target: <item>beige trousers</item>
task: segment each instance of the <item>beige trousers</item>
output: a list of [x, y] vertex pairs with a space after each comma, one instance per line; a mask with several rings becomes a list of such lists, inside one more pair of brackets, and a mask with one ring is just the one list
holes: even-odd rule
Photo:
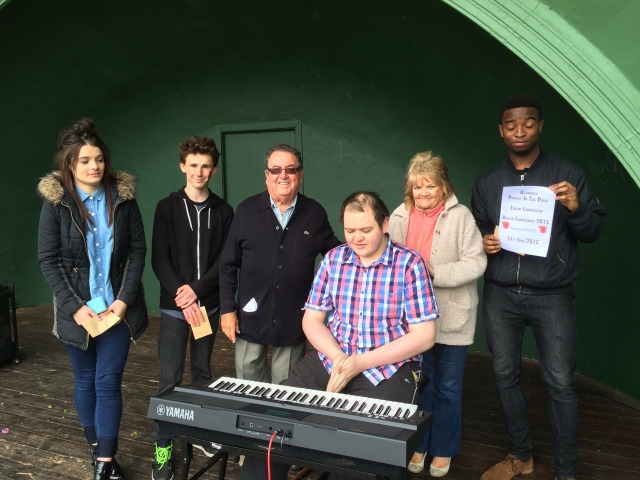
[[235, 358], [236, 374], [237, 378], [262, 382], [278, 384], [287, 378], [294, 367], [303, 357], [305, 352], [306, 342], [297, 345], [286, 347], [272, 347], [271, 358], [271, 379], [269, 376], [267, 361], [267, 354], [268, 346], [260, 344], [250, 343], [236, 336], [235, 351]]

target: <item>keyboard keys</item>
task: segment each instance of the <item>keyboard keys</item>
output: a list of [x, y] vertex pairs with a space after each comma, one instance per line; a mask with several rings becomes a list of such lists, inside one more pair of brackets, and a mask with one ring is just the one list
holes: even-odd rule
[[358, 415], [363, 415], [401, 420], [405, 420], [417, 411], [417, 406], [411, 404], [375, 399], [340, 393], [323, 392], [315, 390], [281, 385], [276, 386], [268, 383], [222, 377], [209, 386], [212, 390], [233, 395], [245, 396], [312, 407], [329, 410], [342, 411]]

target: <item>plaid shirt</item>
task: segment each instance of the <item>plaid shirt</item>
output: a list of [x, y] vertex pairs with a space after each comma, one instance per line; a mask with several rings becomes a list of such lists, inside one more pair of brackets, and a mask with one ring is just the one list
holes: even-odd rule
[[[346, 245], [338, 246], [326, 254], [316, 274], [305, 308], [330, 312], [327, 325], [346, 355], [362, 354], [388, 343], [408, 333], [409, 325], [437, 319], [438, 311], [433, 290], [425, 264], [417, 252], [388, 239], [387, 245], [380, 259], [365, 267], [353, 250]], [[406, 361], [421, 361], [421, 355], [393, 364], [367, 370], [362, 373], [375, 385], [392, 376]], [[320, 352], [320, 358], [329, 373], [333, 362]]]

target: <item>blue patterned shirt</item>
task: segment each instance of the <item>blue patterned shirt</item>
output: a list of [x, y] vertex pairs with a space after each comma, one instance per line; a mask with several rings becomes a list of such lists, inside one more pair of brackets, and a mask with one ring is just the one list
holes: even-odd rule
[[[364, 266], [358, 257], [347, 244], [335, 248], [325, 255], [316, 274], [305, 308], [329, 312], [327, 326], [347, 355], [362, 354], [393, 341], [409, 332], [409, 325], [434, 320], [439, 316], [436, 301], [426, 266], [418, 253], [389, 239], [381, 257], [369, 266]], [[375, 368], [362, 372], [374, 385], [391, 376], [407, 361], [421, 361], [421, 355], [393, 364]], [[331, 360], [319, 352], [320, 358], [329, 373], [332, 367]]]

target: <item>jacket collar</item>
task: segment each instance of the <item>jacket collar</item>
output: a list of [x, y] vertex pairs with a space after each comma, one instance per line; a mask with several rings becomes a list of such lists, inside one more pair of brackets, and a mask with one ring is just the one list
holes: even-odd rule
[[[59, 171], [54, 171], [41, 178], [39, 182], [37, 188], [38, 193], [46, 200], [55, 205], [59, 205], [68, 194], [65, 190], [61, 181], [61, 175]], [[122, 200], [129, 200], [134, 199], [136, 194], [135, 187], [135, 177], [129, 173], [119, 170], [115, 170], [111, 172], [111, 183], [116, 195]]]
[[[258, 204], [260, 210], [271, 210], [271, 201], [269, 193], [266, 190], [259, 195]], [[307, 197], [298, 192], [296, 199], [294, 212], [297, 211], [306, 211], [306, 203]]]
[[[224, 202], [218, 195], [217, 195], [210, 190], [212, 189], [208, 189], [209, 195], [207, 198], [207, 206], [212, 207], [216, 206]], [[174, 196], [182, 200], [186, 200], [190, 204], [196, 204], [188, 196], [185, 191], [184, 187], [175, 192], [171, 192], [170, 196]]]
[[[547, 155], [541, 148], [538, 157], [534, 161], [530, 167], [524, 170], [528, 173], [532, 173], [538, 169], [541, 165], [545, 163]], [[518, 175], [522, 174], [523, 170], [518, 170], [513, 163], [507, 154], [506, 162], [510, 169], [513, 173]]]
[[[404, 203], [397, 208], [392, 212], [392, 216], [393, 215], [399, 216], [403, 218], [408, 218], [410, 214], [410, 210], [407, 209]], [[459, 203], [459, 200], [454, 192], [445, 202], [445, 206], [444, 211], [446, 212]]]

